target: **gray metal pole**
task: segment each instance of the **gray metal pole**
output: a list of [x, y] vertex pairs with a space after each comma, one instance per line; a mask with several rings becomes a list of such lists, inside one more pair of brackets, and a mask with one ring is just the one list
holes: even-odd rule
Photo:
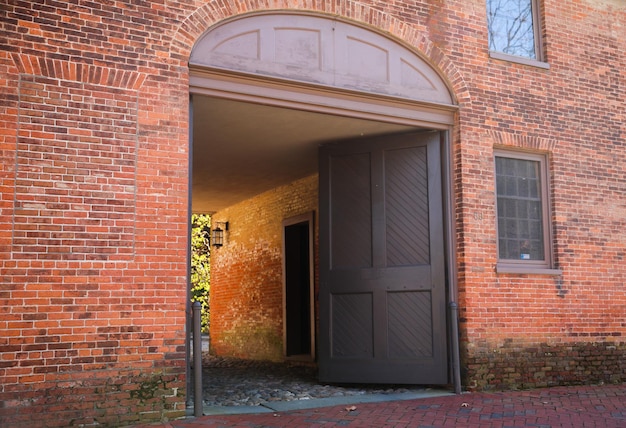
[[458, 306], [456, 302], [450, 302], [449, 305], [450, 309], [451, 321], [452, 349], [453, 357], [453, 366], [454, 386], [456, 394], [461, 394], [462, 390], [460, 371], [460, 357], [459, 344], [458, 321]]
[[442, 133], [443, 139], [443, 144], [444, 162], [442, 162], [444, 170], [445, 193], [444, 204], [446, 220], [446, 226], [447, 246], [446, 246], [448, 266], [448, 302], [450, 321], [450, 343], [452, 355], [452, 371], [455, 393], [459, 395], [462, 391], [461, 376], [459, 325], [458, 324], [458, 304], [456, 300], [458, 297], [457, 282], [456, 257], [455, 251], [456, 245], [454, 203], [454, 188], [452, 183], [454, 182], [453, 165], [454, 165], [453, 152], [450, 139], [450, 131]]
[[193, 308], [193, 362], [194, 384], [194, 416], [199, 417], [203, 415], [203, 402], [202, 379], [202, 348], [201, 325], [201, 310], [202, 306], [200, 302], [194, 302], [192, 306]]
[[186, 257], [187, 263], [187, 279], [186, 300], [185, 315], [186, 319], [185, 326], [185, 360], [186, 394], [186, 408], [190, 409], [193, 404], [191, 400], [192, 391], [191, 370], [191, 338], [193, 326], [193, 313], [191, 305], [191, 265], [192, 253], [191, 249], [192, 223], [192, 176], [193, 154], [193, 106], [192, 97], [190, 93], [189, 100], [189, 135], [188, 144], [189, 150], [188, 171], [188, 199], [187, 203], [188, 207], [187, 217], [188, 225], [187, 236], [188, 240]]

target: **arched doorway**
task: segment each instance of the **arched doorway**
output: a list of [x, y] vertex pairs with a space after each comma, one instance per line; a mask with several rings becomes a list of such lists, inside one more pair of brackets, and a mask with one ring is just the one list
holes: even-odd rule
[[[366, 145], [373, 145], [368, 157], [384, 156], [387, 150], [408, 149], [412, 152], [426, 150], [427, 164], [408, 168], [427, 168], [446, 181], [440, 166], [446, 163], [447, 133], [454, 122], [454, 100], [445, 82], [427, 61], [400, 43], [374, 31], [335, 17], [284, 12], [255, 14], [227, 20], [213, 27], [196, 43], [190, 59], [190, 86], [194, 107], [194, 211], [217, 211], [239, 200], [320, 171], [320, 183], [340, 180], [353, 186], [377, 187], [384, 182], [350, 183], [353, 177], [335, 176], [327, 166], [319, 170], [318, 154], [323, 166], [332, 163], [333, 150], [317, 151], [320, 145], [333, 146], [352, 147], [367, 136]], [[339, 264], [333, 257], [332, 245], [342, 239], [350, 246], [351, 238], [341, 237], [341, 230], [333, 226], [342, 223], [345, 231], [350, 221], [329, 216], [338, 204], [331, 197], [331, 186], [321, 184], [320, 189], [319, 330], [310, 334], [318, 337], [320, 373], [326, 381], [400, 383], [447, 383], [449, 368], [447, 352], [446, 294], [445, 245], [445, 222], [427, 230], [426, 259], [436, 254], [438, 272], [428, 286], [407, 287], [410, 279], [391, 287], [387, 285], [406, 273], [410, 277], [418, 272], [417, 264], [429, 272], [436, 267], [418, 260], [402, 266], [390, 266], [384, 260], [388, 247], [395, 245], [386, 234], [389, 228], [365, 228], [372, 251], [365, 262], [369, 266]], [[384, 136], [408, 131], [429, 131], [428, 142], [418, 136], [417, 146], [405, 143], [388, 145]], [[422, 221], [426, 223], [445, 209], [447, 186], [439, 182], [438, 193], [426, 202], [440, 210], [426, 210]], [[383, 209], [376, 218], [372, 216], [373, 198], [359, 220], [371, 224], [383, 224], [391, 210]], [[346, 267], [356, 268], [354, 290], [346, 291], [339, 284]], [[380, 337], [381, 331], [424, 320], [417, 330], [410, 328], [400, 334]], [[401, 361], [393, 376], [368, 378], [363, 374], [374, 369], [388, 373], [388, 363]], [[366, 339], [359, 343], [351, 343], [355, 327], [365, 323], [373, 327], [360, 332]], [[371, 277], [376, 277], [384, 293], [361, 287], [372, 282]], [[417, 223], [413, 219], [399, 226], [409, 233]], [[422, 374], [409, 379], [401, 373], [416, 369]], [[373, 302], [380, 297], [391, 303], [375, 308]], [[428, 181], [425, 188], [410, 191], [433, 193]], [[395, 310], [409, 315], [393, 321]], [[368, 168], [364, 176], [371, 177], [381, 173]], [[335, 142], [353, 139], [357, 142], [346, 145]], [[346, 368], [359, 366], [345, 378]], [[337, 265], [342, 272], [338, 276], [332, 271]], [[431, 377], [434, 361], [438, 376]], [[220, 160], [210, 165], [209, 158]], [[375, 327], [383, 320], [384, 328]], [[395, 346], [386, 347], [390, 340]]]

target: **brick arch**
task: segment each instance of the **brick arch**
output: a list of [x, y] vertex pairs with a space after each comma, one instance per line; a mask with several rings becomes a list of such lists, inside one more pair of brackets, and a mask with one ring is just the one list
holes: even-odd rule
[[14, 53], [12, 56], [14, 63], [20, 73], [53, 78], [70, 81], [78, 81], [84, 83], [97, 85], [110, 86], [131, 90], [138, 90], [142, 85], [146, 78], [146, 74], [140, 72], [109, 68], [105, 66], [86, 64], [58, 59], [51, 59], [34, 55]]
[[[304, 12], [334, 16], [366, 26], [388, 35], [427, 61], [439, 73], [440, 77], [446, 81], [457, 104], [470, 102], [469, 92], [462, 76], [454, 65], [441, 50], [434, 45], [427, 37], [413, 26], [386, 12], [374, 9], [358, 1], [350, 0], [338, 3], [333, 0], [313, 1], [303, 1], [303, 6], [299, 10]], [[290, 4], [289, 0], [280, 0], [274, 1], [260, 0], [252, 4], [248, 2], [208, 3], [199, 8], [188, 17], [180, 26], [172, 41], [171, 55], [183, 63], [187, 64], [194, 46], [204, 33], [214, 24], [222, 20], [241, 15], [263, 12], [264, 13], [279, 12], [287, 10], [294, 11]]]
[[557, 143], [555, 139], [532, 136], [521, 135], [498, 131], [490, 131], [490, 135], [495, 145], [525, 149], [529, 149], [547, 151], [552, 152], [555, 148]]

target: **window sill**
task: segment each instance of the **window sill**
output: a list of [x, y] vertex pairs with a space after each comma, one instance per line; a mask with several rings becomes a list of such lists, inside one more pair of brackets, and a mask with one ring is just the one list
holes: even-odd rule
[[536, 60], [519, 56], [512, 55], [506, 54], [499, 52], [490, 51], [489, 56], [494, 59], [517, 63], [535, 67], [545, 69], [550, 69], [550, 65], [549, 63]]
[[497, 264], [496, 267], [496, 273], [501, 274], [522, 274], [545, 275], [550, 275], [555, 276], [562, 275], [563, 271], [559, 269], [540, 268], [534, 267], [513, 266]]

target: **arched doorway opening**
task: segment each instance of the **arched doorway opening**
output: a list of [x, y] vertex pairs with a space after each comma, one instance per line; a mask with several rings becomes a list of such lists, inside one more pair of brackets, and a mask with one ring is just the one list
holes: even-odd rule
[[[217, 300], [211, 302], [214, 333], [212, 343], [222, 352], [257, 358], [277, 359], [290, 357], [289, 312], [285, 310], [284, 255], [284, 221], [311, 211], [311, 200], [300, 196], [314, 191], [313, 217], [315, 246], [310, 287], [310, 359], [318, 362], [327, 381], [395, 382], [402, 376], [366, 379], [363, 374], [373, 368], [387, 367], [389, 361], [412, 360], [411, 365], [399, 364], [396, 373], [416, 368], [423, 373], [410, 383], [446, 383], [450, 378], [450, 357], [447, 351], [453, 340], [448, 333], [446, 301], [450, 300], [450, 234], [446, 232], [451, 222], [449, 172], [448, 133], [454, 123], [455, 102], [444, 80], [426, 60], [400, 43], [374, 31], [335, 17], [284, 12], [256, 14], [227, 20], [211, 28], [195, 45], [190, 60], [190, 89], [193, 107], [193, 211], [214, 213], [215, 220], [230, 222], [229, 243], [214, 254], [212, 289]], [[330, 215], [341, 202], [331, 198], [337, 191], [329, 181], [349, 183], [350, 177], [333, 174], [331, 154], [318, 148], [348, 140], [376, 143], [367, 156], [389, 159], [386, 150], [437, 151], [423, 167], [439, 178], [438, 196], [425, 202], [441, 211], [426, 210], [423, 219], [427, 224], [439, 212], [444, 221], [431, 230], [410, 219], [397, 226], [411, 234], [421, 231], [427, 236], [425, 261], [437, 251], [438, 271], [431, 284], [407, 287], [423, 264], [428, 272], [436, 268], [417, 257], [392, 258], [390, 248], [400, 243], [391, 239], [389, 220], [392, 206], [372, 215], [380, 199], [371, 199], [359, 220], [368, 223], [366, 244], [372, 248], [363, 266], [348, 257], [338, 260], [334, 243], [345, 240], [344, 254], [351, 254], [352, 235], [341, 234], [355, 224], [349, 211], [341, 218]], [[383, 295], [373, 289], [342, 290], [332, 267], [357, 268], [357, 275], [371, 285], [371, 277], [381, 278]], [[436, 135], [427, 142], [385, 146], [385, 138], [411, 131]], [[355, 176], [371, 177], [394, 168], [403, 168], [404, 156], [395, 164], [380, 163], [378, 167], [359, 171]], [[298, 195], [280, 199], [278, 213], [272, 212], [274, 205], [262, 199], [296, 185]], [[354, 328], [362, 324], [377, 325], [382, 319], [386, 327], [363, 330], [364, 341], [350, 342]], [[407, 323], [421, 323], [419, 328], [380, 338], [382, 332]], [[371, 360], [375, 365], [364, 364], [348, 378], [336, 376], [357, 361]], [[351, 183], [375, 188], [402, 177], [381, 176], [381, 182]], [[281, 242], [275, 246], [276, 233], [263, 234], [276, 226], [280, 232]], [[432, 192], [428, 181], [423, 189], [407, 189], [410, 193]], [[372, 303], [380, 296], [386, 303], [378, 308]], [[261, 207], [256, 218], [249, 219], [255, 207]], [[429, 376], [436, 360], [438, 376]], [[411, 165], [400, 175], [422, 167]], [[410, 243], [400, 252], [411, 253]], [[289, 204], [294, 197], [303, 204]], [[238, 210], [243, 201], [253, 201]], [[374, 361], [382, 352], [384, 361]], [[365, 229], [356, 229], [361, 238]], [[348, 186], [345, 196], [353, 194]], [[399, 275], [409, 279], [398, 282]]]

